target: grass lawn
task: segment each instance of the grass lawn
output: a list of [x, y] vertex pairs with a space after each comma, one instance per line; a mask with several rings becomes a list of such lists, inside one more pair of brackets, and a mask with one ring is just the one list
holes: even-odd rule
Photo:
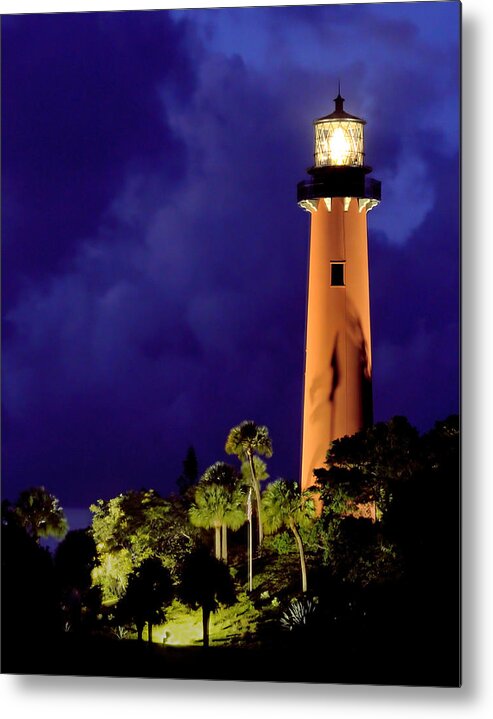
[[[255, 634], [260, 613], [246, 595], [242, 593], [237, 604], [230, 607], [222, 607], [210, 617], [209, 636], [211, 644], [220, 645], [225, 645], [241, 643], [245, 638]], [[194, 611], [189, 609], [176, 600], [167, 610], [166, 622], [153, 628], [153, 643], [172, 647], [195, 646], [201, 646], [203, 638], [202, 623], [202, 613], [200, 609]], [[143, 637], [147, 640], [147, 629], [145, 629]]]

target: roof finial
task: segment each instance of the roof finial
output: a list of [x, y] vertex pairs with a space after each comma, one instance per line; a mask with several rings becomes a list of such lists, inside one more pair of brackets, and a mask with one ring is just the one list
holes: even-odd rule
[[335, 111], [338, 112], [343, 112], [343, 107], [344, 99], [341, 95], [341, 87], [340, 78], [338, 81], [338, 96], [334, 99], [335, 105]]

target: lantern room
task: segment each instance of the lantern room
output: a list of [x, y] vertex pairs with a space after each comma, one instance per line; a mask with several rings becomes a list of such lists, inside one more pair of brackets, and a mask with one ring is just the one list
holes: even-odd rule
[[315, 146], [314, 161], [315, 168], [336, 166], [359, 167], [364, 166], [364, 145], [363, 130], [365, 121], [344, 111], [343, 107], [344, 99], [339, 93], [335, 100], [335, 110], [330, 114], [314, 121]]

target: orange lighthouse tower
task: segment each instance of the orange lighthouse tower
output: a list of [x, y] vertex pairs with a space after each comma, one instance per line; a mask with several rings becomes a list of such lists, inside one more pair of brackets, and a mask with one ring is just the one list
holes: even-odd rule
[[314, 483], [313, 469], [323, 466], [330, 443], [337, 438], [353, 434], [372, 422], [372, 374], [367, 227], [367, 213], [381, 200], [381, 183], [368, 177], [372, 169], [364, 164], [364, 120], [347, 113], [339, 90], [333, 112], [314, 121], [314, 165], [308, 171], [310, 179], [298, 184], [298, 204], [311, 214], [306, 331], [301, 486], [304, 490]]

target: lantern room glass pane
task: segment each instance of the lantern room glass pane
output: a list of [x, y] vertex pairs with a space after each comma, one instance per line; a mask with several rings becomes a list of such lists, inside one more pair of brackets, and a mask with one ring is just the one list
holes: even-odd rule
[[362, 166], [364, 159], [363, 130], [363, 123], [349, 120], [332, 120], [315, 124], [315, 166]]

